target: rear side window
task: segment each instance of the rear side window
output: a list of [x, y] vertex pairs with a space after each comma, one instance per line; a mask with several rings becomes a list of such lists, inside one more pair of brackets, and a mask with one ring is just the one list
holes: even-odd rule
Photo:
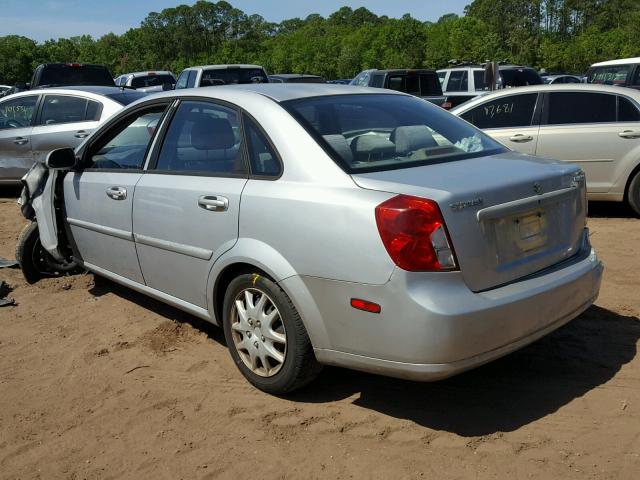
[[373, 87], [379, 88], [383, 88], [384, 84], [384, 75], [382, 74], [375, 74], [373, 77], [371, 85]]
[[531, 126], [538, 95], [537, 93], [529, 93], [531, 94], [513, 95], [499, 98], [482, 104], [462, 114], [461, 117], [465, 120], [482, 129], [520, 127]]
[[581, 92], [551, 92], [548, 97], [547, 107], [548, 111], [547, 124], [553, 125], [616, 122], [616, 95]]
[[189, 71], [186, 86], [186, 88], [191, 88], [195, 87], [197, 74], [198, 72], [194, 70], [190, 70], [192, 71]]
[[618, 98], [618, 121], [623, 122], [636, 122], [640, 121], [640, 113], [637, 106], [627, 98], [620, 96]]
[[594, 67], [588, 71], [587, 82], [590, 83], [623, 86], [627, 84], [628, 78], [631, 72], [632, 65], [617, 65], [611, 66]]
[[141, 169], [144, 163], [146, 151], [152, 139], [166, 106], [160, 106], [134, 115], [130, 117], [104, 137], [101, 138], [90, 148], [85, 168], [104, 169]]
[[245, 115], [244, 119], [245, 133], [247, 139], [249, 155], [251, 166], [251, 171], [253, 175], [262, 176], [276, 177], [280, 175], [281, 169], [280, 163], [274, 150], [265, 135], [255, 123], [255, 122]]
[[436, 74], [431, 73], [420, 74], [420, 88], [421, 96], [442, 96], [442, 89], [439, 81]]
[[17, 128], [30, 127], [34, 114], [38, 98], [37, 94], [36, 95], [24, 96], [18, 98], [5, 101], [0, 104], [0, 129]]
[[78, 122], [99, 120], [101, 105], [97, 102], [83, 98], [65, 95], [46, 95], [43, 103], [40, 124], [47, 125]]
[[506, 151], [502, 146], [481, 132], [436, 106], [417, 98], [405, 95], [387, 94], [359, 95], [355, 94], [308, 98], [281, 103], [342, 168], [351, 173], [395, 169], [470, 158]]
[[499, 70], [502, 87], [514, 87], [543, 84], [543, 82], [538, 73], [531, 69], [527, 68], [511, 68], [507, 69]]
[[468, 91], [468, 75], [466, 70], [462, 70], [460, 71], [451, 71], [448, 82], [447, 87], [447, 91], [452, 92]]
[[245, 174], [246, 170], [242, 151], [239, 116], [237, 111], [222, 105], [206, 102], [186, 101], [181, 103], [173, 118], [165, 136], [155, 170], [178, 173], [230, 175]]

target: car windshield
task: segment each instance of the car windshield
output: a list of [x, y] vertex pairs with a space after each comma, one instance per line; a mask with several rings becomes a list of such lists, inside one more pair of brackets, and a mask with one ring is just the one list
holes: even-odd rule
[[631, 69], [631, 65], [616, 65], [614, 66], [609, 66], [595, 67], [589, 70], [587, 81], [589, 83], [611, 85], [618, 85], [623, 86], [627, 84], [627, 80]]
[[283, 102], [284, 106], [341, 167], [350, 173], [385, 170], [452, 161], [504, 152], [506, 148], [473, 127], [436, 106], [415, 97], [390, 94], [354, 94], [307, 98]]
[[115, 86], [112, 76], [106, 68], [97, 66], [77, 65], [48, 65], [43, 69], [40, 81], [39, 86], [77, 86], [81, 85], [88, 86]]
[[534, 70], [527, 68], [511, 68], [507, 69], [503, 69], [499, 70], [500, 75], [503, 87], [515, 87], [542, 84], [542, 79]]
[[263, 69], [257, 68], [225, 68], [221, 69], [213, 69], [203, 71], [200, 86], [210, 86], [234, 84], [268, 83], [268, 79]]
[[170, 75], [162, 74], [160, 75], [150, 75], [138, 77], [133, 77], [131, 86], [134, 88], [143, 88], [156, 86], [160, 86], [166, 83], [175, 84], [175, 79]]

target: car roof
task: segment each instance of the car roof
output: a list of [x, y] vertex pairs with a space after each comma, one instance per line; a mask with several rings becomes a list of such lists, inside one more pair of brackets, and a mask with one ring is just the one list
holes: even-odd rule
[[409, 95], [392, 90], [339, 84], [315, 83], [291, 83], [287, 84], [273, 83], [261, 83], [259, 84], [246, 84], [215, 86], [175, 90], [154, 94], [148, 98], [154, 98], [188, 96], [196, 96], [209, 97], [223, 100], [228, 96], [232, 96], [240, 93], [248, 95], [261, 95], [269, 98], [279, 103], [291, 100], [314, 97], [340, 95], [368, 94]]
[[234, 68], [251, 69], [253, 68], [258, 69], [264, 69], [264, 67], [260, 65], [248, 64], [216, 64], [214, 65], [209, 65], [193, 66], [185, 68], [185, 70], [198, 69], [230, 69], [228, 68], [236, 69]]
[[640, 63], [640, 57], [633, 57], [631, 58], [619, 59], [600, 62], [592, 64], [591, 67], [609, 66]]
[[146, 76], [150, 74], [159, 75], [173, 75], [173, 73], [169, 71], [159, 70], [149, 70], [145, 71], [125, 73], [119, 76], [132, 76], [137, 77]]
[[640, 91], [624, 87], [595, 84], [581, 84], [575, 83], [573, 84], [544, 84], [501, 89], [490, 93], [483, 94], [460, 105], [452, 109], [451, 112], [465, 110], [478, 104], [492, 99], [515, 94], [555, 92], [560, 91], [568, 91], [581, 92], [579, 91], [621, 94], [632, 97], [640, 103]]
[[24, 96], [48, 94], [46, 95], [59, 94], [78, 94], [97, 99], [99, 98], [106, 99], [122, 104], [124, 103], [118, 99], [127, 100], [125, 104], [131, 103], [131, 96], [146, 96], [146, 94], [133, 89], [123, 89], [118, 87], [86, 86], [73, 86], [69, 87], [61, 87], [27, 90], [14, 93], [1, 99], [14, 99]]

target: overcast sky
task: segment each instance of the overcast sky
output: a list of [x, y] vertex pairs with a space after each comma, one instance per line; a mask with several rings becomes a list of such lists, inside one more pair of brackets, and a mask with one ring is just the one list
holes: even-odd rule
[[[148, 13], [183, 4], [192, 4], [196, 1], [162, 0], [0, 0], [0, 36], [13, 34], [25, 36], [40, 41], [52, 38], [66, 37], [87, 34], [97, 37], [110, 32], [121, 34], [130, 28], [138, 26]], [[299, 17], [303, 18], [312, 13], [317, 13], [326, 16], [345, 5], [355, 8], [363, 6], [377, 14], [398, 18], [407, 13], [421, 20], [436, 20], [445, 13], [452, 13], [462, 14], [464, 7], [471, 0], [371, 0], [358, 2], [343, 0], [228, 0], [231, 4], [249, 14], [257, 13], [269, 21], [278, 22], [287, 18]]]

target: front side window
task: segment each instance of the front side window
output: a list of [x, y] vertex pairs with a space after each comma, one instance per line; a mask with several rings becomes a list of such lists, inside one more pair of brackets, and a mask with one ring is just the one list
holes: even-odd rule
[[281, 171], [280, 163], [274, 150], [265, 135], [250, 117], [244, 116], [244, 122], [245, 132], [247, 139], [252, 175], [275, 177], [279, 176]]
[[56, 124], [98, 120], [101, 108], [99, 103], [84, 98], [65, 95], [46, 95], [43, 103], [40, 123], [43, 125], [51, 125]]
[[444, 87], [444, 83], [446, 76], [447, 71], [439, 71], [438, 73], [437, 71], [438, 79], [442, 87]]
[[618, 65], [614, 66], [593, 67], [588, 73], [587, 82], [596, 84], [615, 85], [622, 86], [626, 85], [629, 76], [631, 72], [632, 65]]
[[350, 173], [401, 168], [458, 160], [502, 152], [506, 149], [484, 134], [441, 109], [415, 97], [392, 94], [373, 94], [369, 95], [341, 95], [309, 98], [289, 101], [282, 104], [289, 112], [330, 155], [343, 169]]
[[179, 76], [176, 82], [176, 86], [175, 87], [176, 89], [180, 89], [187, 88], [187, 82], [189, 75], [190, 71], [188, 70], [184, 70]]
[[538, 96], [537, 92], [528, 94], [506, 96], [491, 100], [473, 108], [461, 115], [463, 119], [481, 129], [523, 127], [531, 125], [536, 103]]
[[451, 71], [448, 82], [447, 87], [447, 92], [459, 92], [464, 91], [465, 93], [468, 89], [468, 75], [466, 70], [461, 70], [459, 71]]
[[21, 128], [30, 126], [33, 118], [38, 98], [37, 94], [30, 96], [24, 96], [14, 99], [5, 101], [0, 104], [0, 129], [15, 128]]
[[616, 122], [616, 96], [608, 94], [580, 92], [551, 92], [548, 97], [548, 113], [547, 124], [553, 125]]
[[505, 69], [499, 70], [500, 82], [502, 88], [510, 87], [514, 87], [543, 84], [543, 82], [539, 74], [534, 70], [527, 68], [513, 68], [509, 69]]
[[156, 170], [168, 172], [200, 174], [238, 175], [246, 172], [242, 151], [239, 116], [237, 111], [228, 107], [207, 102], [185, 101], [180, 104], [167, 130], [156, 166]]
[[474, 78], [474, 87], [476, 91], [483, 91], [488, 89], [488, 87], [485, 83], [484, 79], [485, 75], [484, 71], [476, 70], [473, 72]]
[[166, 107], [162, 105], [133, 115], [114, 127], [107, 135], [101, 138], [90, 148], [84, 168], [103, 169], [141, 169], [144, 163], [146, 152]]

